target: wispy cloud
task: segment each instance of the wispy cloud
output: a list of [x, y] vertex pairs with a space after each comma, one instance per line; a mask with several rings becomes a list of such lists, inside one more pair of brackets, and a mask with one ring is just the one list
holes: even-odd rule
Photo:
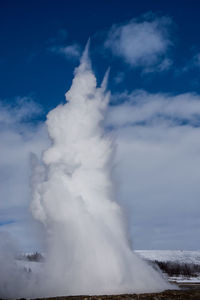
[[143, 73], [150, 73], [155, 72], [159, 73], [160, 72], [167, 71], [172, 67], [173, 63], [173, 61], [171, 59], [167, 58], [163, 58], [163, 60], [161, 60], [161, 62], [156, 65], [151, 66], [147, 67], [146, 66], [143, 70]]
[[69, 60], [73, 59], [74, 60], [79, 59], [81, 54], [81, 46], [77, 43], [70, 43], [66, 40], [68, 40], [68, 32], [64, 29], [60, 29], [55, 36], [48, 40], [48, 48], [46, 49], [52, 53], [57, 55], [61, 55], [67, 59]]
[[199, 67], [200, 67], [200, 53], [197, 53], [195, 56], [194, 54], [193, 61], [194, 66]]
[[71, 44], [73, 45], [61, 46], [55, 46], [48, 49], [53, 53], [62, 55], [67, 59], [76, 59], [80, 58], [81, 53], [81, 49], [79, 45], [77, 44]]
[[9, 104], [4, 101], [0, 101], [0, 122], [2, 126], [8, 126], [9, 124], [13, 126], [16, 126], [16, 124], [20, 124], [25, 121], [29, 121], [42, 114], [42, 108], [38, 103], [34, 102], [31, 98], [27, 97], [17, 97], [13, 104]]
[[200, 95], [193, 93], [188, 93], [172, 96], [173, 95], [159, 93], [155, 94], [151, 94], [143, 90], [139, 90], [131, 93], [126, 93], [126, 92], [112, 96], [117, 102], [123, 103], [112, 107], [112, 112], [109, 116], [109, 123], [115, 126], [123, 126], [132, 125], [144, 122], [147, 126], [154, 124], [164, 122], [171, 126], [184, 123], [194, 126], [200, 126]]
[[199, 69], [200, 67], [200, 52], [199, 52], [195, 54], [192, 58], [186, 65], [183, 70], [184, 71], [188, 71], [194, 68], [195, 68]]
[[124, 72], [121, 72], [117, 73], [117, 74], [114, 78], [115, 83], [117, 84], [121, 83], [124, 79], [125, 77], [125, 73]]
[[176, 70], [176, 75], [179, 75], [177, 76], [184, 74], [182, 73], [188, 72], [195, 69], [197, 70], [200, 69], [200, 52], [197, 52], [187, 60], [183, 66]]
[[141, 19], [134, 19], [129, 22], [125, 24], [115, 25], [111, 28], [108, 34], [107, 38], [105, 42], [105, 47], [110, 49], [112, 53], [116, 56], [121, 57], [128, 64], [132, 67], [141, 67], [148, 70], [162, 71], [169, 69], [171, 62], [166, 56], [166, 54], [172, 43], [169, 38], [168, 29], [172, 21], [168, 17], [155, 18], [147, 15]]

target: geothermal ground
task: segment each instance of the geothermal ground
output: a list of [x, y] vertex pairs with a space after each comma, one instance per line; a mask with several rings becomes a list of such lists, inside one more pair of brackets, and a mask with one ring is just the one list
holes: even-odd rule
[[[135, 294], [130, 294], [114, 295], [92, 296], [73, 296], [61, 297], [49, 298], [45, 298], [45, 300], [129, 300], [127, 299], [136, 300], [167, 300], [199, 300], [200, 298], [200, 285], [193, 285], [189, 286], [181, 286], [182, 290], [170, 290], [159, 293], [155, 293]], [[34, 300], [38, 300], [40, 299], [36, 299]]]
[[[141, 300], [174, 300], [200, 300], [200, 283], [192, 283], [182, 284], [176, 283], [175, 285], [174, 283], [175, 289], [173, 290], [169, 290], [159, 293], [154, 293], [132, 294], [111, 295], [91, 296], [85, 295], [75, 296], [68, 296], [49, 298], [44, 298], [44, 300], [130, 300]], [[33, 299], [36, 300], [42, 300], [40, 299]], [[181, 290], [177, 290], [178, 287]]]

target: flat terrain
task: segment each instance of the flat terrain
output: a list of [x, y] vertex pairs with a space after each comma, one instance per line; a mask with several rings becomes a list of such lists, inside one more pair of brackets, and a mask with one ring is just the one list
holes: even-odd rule
[[47, 298], [44, 300], [123, 300], [127, 299], [136, 300], [184, 300], [200, 300], [200, 290], [193, 289], [191, 290], [180, 291], [174, 290], [167, 291], [160, 293], [140, 294], [130, 294], [102, 296], [71, 296], [65, 297]]
[[[42, 298], [34, 299], [35, 300], [130, 300], [183, 300], [200, 300], [200, 284], [196, 283], [198, 284], [193, 283], [189, 284], [188, 283], [186, 284], [179, 284], [180, 290], [168, 290], [163, 292], [157, 293], [151, 293], [135, 294], [131, 294], [109, 295], [105, 295], [91, 296], [87, 295], [73, 296], [63, 296], [46, 298]], [[24, 299], [19, 299], [22, 300], [26, 300]]]
[[[200, 300], [200, 284], [197, 284], [193, 283], [191, 284], [181, 284], [178, 286], [182, 289], [180, 290], [168, 290], [160, 293], [156, 293], [134, 294], [129, 294], [113, 295], [91, 296], [70, 296], [58, 297], [42, 299], [43, 300], [130, 300], [182, 300]], [[37, 300], [42, 300], [40, 299], [34, 299]]]

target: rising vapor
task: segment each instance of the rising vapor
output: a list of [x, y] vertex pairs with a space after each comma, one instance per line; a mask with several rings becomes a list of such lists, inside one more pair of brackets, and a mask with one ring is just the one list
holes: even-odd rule
[[[38, 182], [35, 186], [32, 208], [34, 216], [45, 224], [48, 234], [48, 248], [45, 271], [48, 276], [47, 284], [50, 288], [49, 295], [102, 294], [160, 291], [169, 287], [160, 275], [134, 254], [128, 242], [127, 234], [123, 222], [120, 208], [114, 200], [114, 194], [111, 173], [112, 169], [113, 147], [112, 141], [106, 134], [103, 127], [103, 123], [110, 95], [106, 91], [107, 75], [98, 89], [97, 84], [88, 55], [88, 44], [82, 56], [80, 65], [75, 71], [75, 76], [70, 89], [66, 94], [67, 103], [56, 108], [48, 114], [47, 123], [49, 134], [53, 144], [43, 155], [44, 170], [43, 175], [43, 180]], [[49, 279], [53, 284], [48, 285]]]
[[70, 89], [66, 94], [67, 103], [60, 105], [49, 113], [47, 117], [47, 125], [52, 144], [43, 154], [43, 160], [41, 164], [35, 164], [33, 179], [33, 199], [31, 207], [34, 217], [45, 225], [47, 240], [47, 247], [43, 269], [38, 275], [31, 275], [27, 284], [22, 275], [21, 282], [24, 282], [24, 288], [19, 291], [12, 290], [11, 296], [24, 297], [35, 297], [84, 294], [109, 294], [151, 292], [169, 289], [169, 285], [158, 272], [138, 257], [132, 250], [130, 246], [120, 207], [115, 201], [114, 191], [112, 179], [113, 143], [105, 131], [103, 123], [109, 100], [109, 94], [106, 90], [107, 74], [104, 79], [102, 85], [98, 88], [88, 55], [88, 44], [82, 56], [80, 66], [75, 71], [75, 75]]

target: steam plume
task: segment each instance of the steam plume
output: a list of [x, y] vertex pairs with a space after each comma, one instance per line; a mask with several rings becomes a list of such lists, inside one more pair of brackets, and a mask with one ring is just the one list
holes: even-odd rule
[[48, 234], [48, 250], [45, 268], [47, 289], [49, 295], [78, 294], [100, 294], [159, 291], [169, 287], [160, 275], [135, 255], [130, 247], [123, 222], [120, 208], [114, 200], [113, 186], [111, 178], [113, 149], [112, 142], [103, 129], [103, 122], [110, 95], [106, 91], [107, 74], [100, 88], [97, 88], [96, 79], [91, 69], [91, 65], [88, 55], [88, 44], [82, 56], [80, 65], [75, 71], [75, 75], [71, 88], [66, 94], [67, 103], [56, 108], [48, 114], [47, 123], [49, 134], [53, 144], [43, 155], [44, 169], [39, 181], [35, 186], [34, 199], [32, 205], [33, 216], [45, 224]]
[[0, 298], [36, 297], [83, 294], [109, 294], [150, 292], [159, 291], [170, 288], [161, 275], [142, 260], [131, 250], [120, 207], [115, 201], [114, 189], [112, 179], [113, 142], [104, 130], [104, 119], [109, 99], [109, 94], [106, 90], [108, 71], [102, 83], [101, 87], [97, 87], [96, 79], [91, 68], [87, 45], [82, 57], [80, 65], [75, 71], [75, 75], [70, 89], [66, 95], [67, 103], [60, 105], [49, 113], [47, 117], [47, 125], [52, 144], [43, 154], [43, 161], [39, 163], [33, 160], [34, 169], [33, 176], [33, 199], [31, 207], [34, 217], [44, 224], [47, 238], [47, 247], [43, 268], [39, 273], [27, 272], [20, 268], [15, 258], [18, 251], [9, 239], [5, 244], [5, 237], [0, 244], [0, 262], [2, 271], [0, 275]]

